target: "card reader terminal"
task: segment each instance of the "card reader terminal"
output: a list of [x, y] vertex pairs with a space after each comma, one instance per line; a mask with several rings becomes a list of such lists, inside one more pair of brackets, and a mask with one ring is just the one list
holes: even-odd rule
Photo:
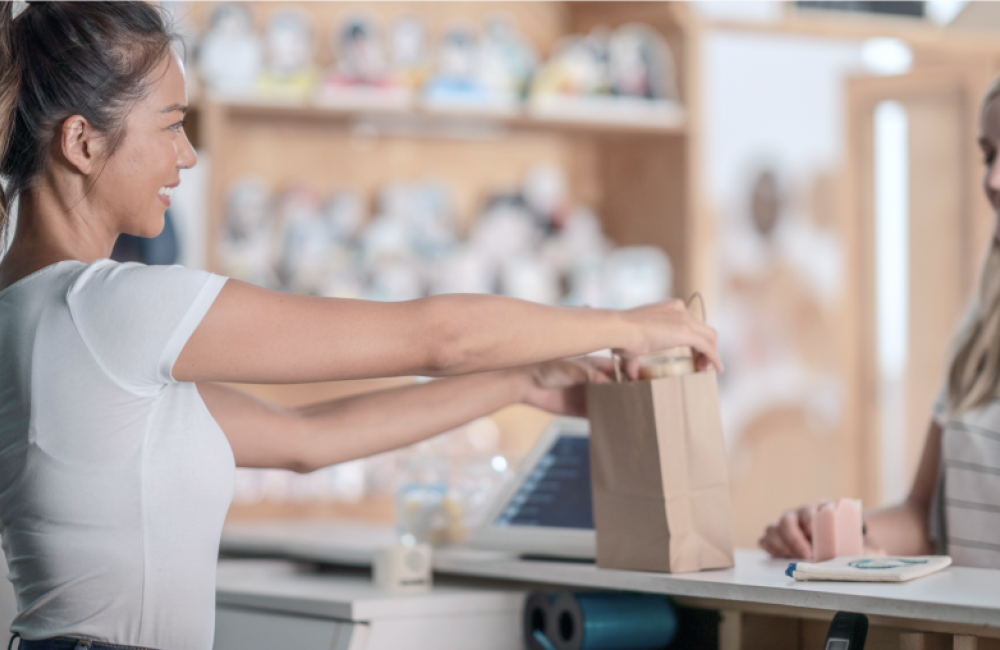
[[856, 613], [838, 612], [833, 619], [825, 643], [824, 650], [864, 650], [868, 627], [868, 620], [865, 615]]

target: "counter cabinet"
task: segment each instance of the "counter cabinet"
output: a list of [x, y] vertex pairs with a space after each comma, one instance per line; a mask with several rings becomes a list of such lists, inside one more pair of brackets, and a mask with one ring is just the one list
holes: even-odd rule
[[[223, 535], [222, 552], [234, 556], [266, 555], [320, 563], [310, 569], [282, 563], [275, 570], [256, 560], [237, 564], [220, 563], [218, 605], [226, 618], [233, 607], [245, 611], [279, 611], [288, 616], [307, 615], [357, 623], [396, 612], [409, 612], [411, 616], [431, 616], [424, 623], [448, 625], [446, 617], [475, 612], [485, 617], [482, 629], [494, 629], [499, 647], [521, 648], [521, 610], [525, 594], [533, 590], [601, 589], [658, 593], [672, 596], [679, 611], [681, 635], [673, 647], [714, 648], [721, 650], [821, 650], [833, 614], [839, 611], [861, 612], [870, 618], [868, 649], [931, 650], [940, 648], [1000, 650], [1000, 571], [952, 567], [933, 575], [903, 584], [873, 583], [796, 582], [783, 574], [788, 561], [770, 559], [763, 551], [737, 549], [735, 568], [682, 574], [666, 574], [600, 569], [586, 562], [523, 560], [508, 554], [455, 547], [434, 553], [436, 587], [425, 594], [393, 595], [373, 589], [368, 568], [375, 548], [392, 542], [392, 529], [367, 524], [275, 523], [230, 524]], [[415, 635], [398, 648], [423, 648]], [[445, 618], [432, 619], [435, 611]]]

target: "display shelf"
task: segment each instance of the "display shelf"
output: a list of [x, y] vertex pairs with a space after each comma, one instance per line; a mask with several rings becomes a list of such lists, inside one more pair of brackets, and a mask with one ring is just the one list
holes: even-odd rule
[[980, 57], [984, 60], [995, 60], [997, 53], [997, 38], [990, 28], [976, 29], [960, 23], [940, 25], [927, 19], [889, 14], [865, 13], [797, 7], [792, 3], [785, 3], [779, 13], [766, 20], [752, 21], [724, 18], [701, 19], [701, 29], [729, 30], [750, 34], [793, 34], [806, 37], [858, 39], [871, 38], [900, 38], [912, 49], [917, 61], [927, 54], [938, 56], [967, 56]]
[[[326, 193], [346, 186], [372, 197], [384, 181], [432, 177], [447, 180], [459, 220], [467, 226], [486, 197], [499, 188], [515, 186], [534, 163], [549, 162], [565, 169], [572, 200], [592, 208], [601, 216], [605, 232], [617, 245], [657, 245], [672, 258], [677, 295], [690, 292], [692, 285], [691, 239], [697, 235], [691, 223], [697, 209], [691, 160], [696, 146], [697, 95], [691, 72], [695, 43], [689, 9], [682, 3], [602, 2], [472, 3], [422, 3], [419, 10], [434, 35], [458, 19], [477, 21], [501, 7], [539, 48], [543, 61], [565, 35], [641, 22], [656, 30], [669, 45], [679, 101], [656, 101], [606, 97], [579, 98], [556, 96], [540, 102], [534, 97], [512, 106], [429, 106], [417, 91], [405, 98], [394, 92], [317, 92], [294, 99], [198, 95], [195, 125], [201, 146], [212, 162], [209, 196], [208, 268], [217, 270], [218, 227], [223, 218], [226, 194], [235, 179], [254, 174], [279, 188], [301, 180]], [[351, 12], [337, 4], [307, 3], [302, 6], [319, 25], [333, 24]], [[385, 3], [371, 9], [384, 21], [411, 12], [414, 4]], [[252, 6], [259, 26], [278, 5], [263, 3]], [[324, 69], [332, 62], [320, 50], [316, 64]], [[207, 11], [202, 10], [191, 18], [207, 22]], [[274, 153], [280, 151], [292, 152], [277, 161]]]
[[591, 133], [598, 135], [633, 134], [655, 136], [677, 136], [686, 134], [687, 122], [685, 108], [673, 103], [663, 102], [646, 102], [649, 106], [634, 102], [616, 102], [614, 97], [590, 101], [563, 101], [510, 109], [460, 107], [450, 108], [413, 105], [405, 107], [395, 106], [388, 102], [345, 102], [337, 106], [311, 101], [273, 99], [235, 99], [208, 95], [199, 104], [202, 111], [214, 107], [228, 117], [268, 119], [297, 119], [320, 120], [336, 125], [384, 127], [384, 136], [401, 131], [420, 134], [422, 127], [426, 135], [447, 134], [450, 126], [455, 126], [453, 137], [461, 137], [469, 125], [479, 125], [486, 128], [499, 129], [548, 130], [555, 132]]
[[[694, 276], [692, 241], [697, 236], [694, 156], [697, 149], [698, 96], [691, 70], [695, 64], [696, 39], [685, 3], [609, 2], [450, 2], [404, 3], [384, 2], [364, 8], [384, 24], [402, 15], [421, 14], [434, 41], [456, 20], [479, 21], [497, 10], [511, 17], [545, 60], [563, 37], [605, 25], [613, 29], [635, 21], [648, 24], [670, 44], [679, 102], [618, 101], [607, 98], [489, 106], [429, 105], [416, 90], [409, 96], [375, 92], [344, 92], [264, 100], [255, 96], [218, 96], [197, 87], [192, 94], [191, 136], [209, 163], [206, 232], [207, 269], [220, 272], [219, 239], [230, 190], [239, 179], [256, 176], [277, 191], [300, 183], [326, 195], [348, 188], [371, 202], [386, 183], [434, 180], [446, 185], [459, 226], [466, 231], [490, 195], [520, 185], [528, 171], [543, 162], [563, 169], [570, 200], [599, 214], [605, 234], [619, 246], [650, 245], [661, 247], [671, 258], [676, 295], [688, 294], [699, 282]], [[322, 517], [343, 514], [388, 520], [392, 503], [378, 498], [357, 504], [278, 504], [235, 505], [229, 515], [234, 520], [294, 515]], [[551, 417], [530, 407], [514, 406], [495, 414], [504, 453], [514, 457], [529, 449]], [[243, 387], [263, 399], [289, 407], [340, 397], [344, 388], [338, 382], [311, 385]], [[322, 33], [355, 10], [348, 3], [297, 3]], [[263, 2], [248, 4], [258, 32], [281, 3]], [[189, 18], [203, 29], [210, 17], [210, 4], [193, 3]], [[316, 66], [325, 71], [334, 63], [326, 46], [316, 50]], [[358, 389], [374, 390], [384, 386], [377, 381], [356, 383]]]

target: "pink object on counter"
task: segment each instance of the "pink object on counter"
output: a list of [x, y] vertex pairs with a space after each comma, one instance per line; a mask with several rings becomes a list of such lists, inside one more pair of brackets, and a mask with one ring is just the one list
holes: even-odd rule
[[825, 501], [820, 504], [812, 523], [813, 562], [821, 562], [842, 556], [859, 556], [863, 554], [862, 509], [860, 500], [852, 499], [842, 499], [835, 501]]

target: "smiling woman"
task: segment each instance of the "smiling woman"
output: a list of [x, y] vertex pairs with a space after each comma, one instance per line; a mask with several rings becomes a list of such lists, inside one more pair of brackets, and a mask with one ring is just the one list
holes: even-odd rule
[[[310, 470], [417, 442], [518, 402], [564, 414], [585, 415], [585, 382], [607, 380], [600, 364], [564, 358], [613, 347], [633, 356], [686, 345], [698, 351], [698, 364], [720, 367], [714, 333], [675, 300], [623, 312], [548, 307], [500, 297], [452, 295], [393, 304], [284, 295], [197, 270], [115, 263], [107, 259], [119, 234], [157, 235], [181, 171], [198, 162], [182, 128], [186, 104], [184, 73], [159, 10], [143, 2], [34, 2], [15, 19], [10, 2], [0, 2], [0, 172], [6, 184], [0, 197], [0, 221], [6, 224], [12, 198], [19, 195], [16, 233], [0, 267], [0, 534], [20, 608], [11, 628], [26, 650], [58, 650], [89, 638], [92, 650], [133, 647], [208, 650], [213, 643], [215, 570], [222, 525], [233, 491], [234, 465]], [[438, 381], [313, 405], [296, 411], [283, 410], [211, 381], [293, 383], [401, 375], [449, 376]]]
[[[53, 151], [52, 140], [57, 131], [78, 159], [65, 162], [83, 164], [88, 171], [79, 170], [92, 181], [96, 167], [107, 163], [122, 144], [129, 127], [125, 120], [136, 103], [149, 99], [147, 90], [152, 80], [151, 72], [158, 66], [167, 69], [165, 60], [172, 39], [156, 10], [136, 11], [130, 3], [98, 10], [89, 4], [35, 3], [13, 22], [11, 3], [6, 3], [0, 19], [0, 51], [5, 59], [0, 79], [0, 143], [6, 143], [0, 172], [7, 180], [7, 188], [0, 196], [0, 226], [7, 227], [9, 206], [13, 199], [37, 182], [53, 156], [60, 158], [63, 151]], [[180, 94], [183, 98], [183, 76], [176, 70], [174, 77], [181, 80]]]
[[74, 178], [81, 184], [82, 201], [74, 209], [80, 212], [101, 213], [102, 220], [85, 219], [78, 224], [85, 229], [89, 224], [100, 223], [98, 233], [75, 232], [97, 247], [92, 252], [98, 257], [108, 257], [106, 232], [125, 233], [141, 237], [157, 236], [163, 228], [164, 210], [170, 206], [170, 191], [180, 183], [179, 171], [194, 166], [198, 159], [183, 132], [183, 118], [187, 109], [185, 83], [179, 57], [171, 50], [161, 56], [158, 64], [150, 73], [148, 92], [131, 106], [120, 126], [122, 135], [114, 141], [80, 114], [63, 121], [60, 135], [64, 160], [80, 174]]

